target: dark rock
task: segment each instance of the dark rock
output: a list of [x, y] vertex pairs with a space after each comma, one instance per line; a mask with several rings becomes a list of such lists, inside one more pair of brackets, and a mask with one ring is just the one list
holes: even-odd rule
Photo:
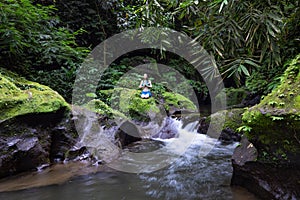
[[250, 93], [242, 100], [242, 104], [244, 107], [248, 107], [253, 106], [260, 103], [261, 97], [261, 95], [257, 94]]
[[199, 125], [197, 131], [198, 133], [203, 134], [207, 134], [208, 129], [209, 127], [209, 123], [207, 123], [206, 118], [207, 117], [204, 117], [199, 120]]
[[[223, 126], [224, 128], [220, 131], [214, 130], [215, 135], [211, 135], [211, 137], [217, 138], [224, 144], [231, 144], [231, 143], [240, 141], [241, 137], [241, 133], [237, 132], [236, 130], [240, 125], [241, 127], [243, 109], [231, 109], [229, 110], [225, 110], [217, 112], [208, 117], [204, 117], [199, 120], [199, 125], [197, 131], [198, 133], [203, 134], [207, 134], [208, 130], [211, 125], [213, 130], [214, 126], [219, 126], [219, 124], [223, 122]], [[214, 121], [212, 121], [212, 116], [214, 117]]]
[[116, 132], [115, 135], [115, 137], [122, 147], [126, 146], [134, 142], [141, 140], [140, 132], [139, 131], [137, 127], [132, 123], [128, 121], [125, 121], [119, 128]]
[[[39, 166], [47, 164], [48, 165], [57, 160], [65, 160], [65, 155], [68, 151], [76, 142], [77, 134], [74, 127], [70, 121], [70, 117], [68, 115], [64, 116], [62, 112], [59, 111], [55, 113], [41, 114], [31, 114], [15, 117], [11, 119], [0, 122], [0, 178], [3, 177], [16, 174], [22, 172], [32, 170], [36, 170]], [[43, 120], [37, 120], [39, 119], [45, 119]]]
[[242, 166], [247, 162], [251, 161], [255, 161], [257, 158], [257, 151], [255, 147], [254, 147], [252, 143], [250, 143], [246, 137], [243, 137], [239, 146], [236, 148], [232, 157], [232, 162], [234, 162], [234, 163]]
[[55, 127], [51, 130], [51, 142], [50, 157], [50, 161], [53, 161], [58, 159], [62, 161], [63, 160], [65, 159], [65, 156], [68, 151], [76, 144], [78, 135], [77, 134], [73, 121], [69, 119], [64, 119], [66, 120]]
[[[50, 143], [48, 139], [41, 140], [37, 137], [27, 132], [26, 134], [19, 136], [14, 136], [5, 138], [1, 135], [2, 140], [0, 143], [0, 177], [3, 177], [21, 172], [32, 170], [45, 163], [49, 163], [49, 153]], [[43, 137], [48, 137], [43, 134]]]
[[234, 153], [232, 158], [233, 174], [231, 182], [231, 185], [241, 186], [247, 189], [251, 192], [255, 194], [259, 197], [263, 199], [295, 199], [295, 200], [300, 198], [300, 181], [299, 183], [300, 172], [299, 167], [283, 166], [280, 167], [273, 164], [268, 163], [264, 163], [257, 161], [257, 151], [253, 144], [249, 142], [246, 138], [242, 138], [241, 145], [237, 147]]
[[234, 142], [237, 142], [241, 140], [241, 134], [236, 132], [230, 128], [229, 127], [225, 127], [227, 128], [223, 129], [219, 138], [219, 139], [222, 143], [223, 144], [230, 144]]
[[76, 160], [83, 155], [88, 155], [89, 153], [86, 147], [76, 148], [72, 147], [74, 148], [72, 148], [67, 152], [66, 156], [66, 160]]

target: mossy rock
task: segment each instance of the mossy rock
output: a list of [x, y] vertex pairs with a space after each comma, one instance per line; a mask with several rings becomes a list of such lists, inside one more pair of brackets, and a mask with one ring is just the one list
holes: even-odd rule
[[59, 94], [48, 87], [34, 82], [32, 82], [20, 77], [15, 74], [1, 68], [0, 69], [0, 108], [1, 112], [0, 121], [2, 121], [21, 115], [36, 113], [44, 113], [55, 112], [62, 109], [70, 109], [70, 107], [65, 101]]
[[221, 100], [223, 100], [226, 96], [226, 102], [229, 107], [242, 104], [242, 102], [247, 96], [249, 92], [247, 91], [243, 88], [224, 88], [222, 92], [219, 93], [216, 97], [215, 103], [218, 105], [218, 104], [222, 104]]
[[183, 110], [196, 111], [197, 109], [194, 103], [182, 95], [177, 93], [165, 92], [162, 95], [163, 98], [165, 102], [164, 101], [164, 106], [167, 111], [171, 106], [174, 106], [176, 108]]
[[106, 104], [102, 101], [98, 99], [95, 99], [89, 102], [85, 105], [83, 106], [86, 108], [101, 115], [104, 115], [108, 117], [119, 117], [125, 119], [127, 118], [124, 114], [118, 111], [113, 109]]
[[259, 159], [274, 162], [287, 161], [300, 154], [300, 145], [299, 141], [300, 137], [300, 65], [300, 54], [297, 57], [288, 63], [288, 67], [284, 74], [280, 85], [263, 99], [261, 103], [251, 108], [243, 114], [243, 120], [246, 126], [251, 127], [251, 132], [247, 134], [248, 139], [255, 145], [258, 150], [259, 155]]
[[[242, 108], [236, 108], [234, 109], [224, 110], [213, 113], [213, 114], [206, 118], [202, 118], [200, 121], [200, 125], [198, 128], [198, 132], [202, 134], [208, 134], [209, 125], [212, 131], [210, 133], [210, 137], [216, 138], [223, 139], [228, 135], [230, 142], [237, 141], [239, 141], [240, 137], [240, 133], [238, 133], [237, 129], [241, 126], [242, 120], [242, 115], [245, 110]], [[223, 123], [223, 127], [219, 126]]]
[[178, 109], [185, 110], [196, 111], [197, 109], [195, 105], [190, 100], [185, 97], [181, 95], [176, 93], [164, 92], [160, 95], [162, 97], [152, 97], [148, 99], [142, 99], [140, 96], [141, 90], [130, 89], [126, 88], [116, 88], [108, 90], [102, 90], [98, 92], [101, 99], [102, 100], [109, 105], [112, 109], [117, 110], [125, 115], [129, 118], [140, 121], [147, 121], [151, 120], [151, 118], [161, 114], [163, 115], [167, 115], [171, 107], [174, 107]]

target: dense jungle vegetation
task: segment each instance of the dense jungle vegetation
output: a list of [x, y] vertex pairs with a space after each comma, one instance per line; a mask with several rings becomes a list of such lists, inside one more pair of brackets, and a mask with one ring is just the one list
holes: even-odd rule
[[[299, 53], [300, 21], [300, 8], [299, 1], [289, 0], [268, 0], [264, 1], [226, 0], [134, 0], [84, 0], [80, 1], [72, 0], [1, 0], [0, 5], [0, 66], [18, 73], [26, 78], [49, 86], [62, 95], [67, 101], [71, 102], [72, 86], [76, 75], [76, 71], [89, 52], [100, 43], [114, 34], [130, 29], [148, 27], [167, 27], [183, 33], [196, 40], [213, 56], [227, 87], [244, 88], [251, 93], [262, 95], [267, 94], [279, 84], [282, 75], [286, 68], [284, 63]], [[195, 76], [195, 71], [191, 65], [184, 60], [167, 52], [151, 51], [141, 51], [122, 57], [108, 68], [98, 86], [103, 89], [112, 88], [121, 76], [127, 71], [136, 65], [144, 62], [145, 58], [153, 59], [173, 67], [186, 76], [198, 95], [199, 99], [207, 100], [208, 92], [200, 76]], [[162, 89], [158, 82], [153, 91]], [[151, 37], [151, 33], [144, 33], [143, 38]], [[213, 75], [213, 70], [209, 70], [208, 76]]]

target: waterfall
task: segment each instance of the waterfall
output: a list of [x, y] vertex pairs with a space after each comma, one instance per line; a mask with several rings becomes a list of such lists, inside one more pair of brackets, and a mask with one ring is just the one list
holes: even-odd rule
[[[141, 153], [133, 152], [127, 149], [121, 149], [115, 138], [116, 133], [120, 130], [121, 124], [108, 128], [99, 125], [96, 117], [90, 116], [85, 118], [81, 128], [82, 132], [80, 142], [80, 146], [85, 146], [96, 159], [103, 161], [109, 166], [115, 169], [129, 172], [144, 171], [152, 171], [165, 166], [174, 161], [176, 157], [184, 153], [189, 146], [193, 143], [197, 136], [196, 129], [198, 122], [195, 122], [188, 124], [184, 127], [182, 121], [167, 117], [159, 124], [152, 122], [142, 126], [137, 126], [137, 130], [141, 133], [139, 135], [144, 139], [159, 141], [165, 143], [162, 147], [152, 152]], [[130, 131], [130, 129], [124, 131], [126, 132]], [[129, 135], [131, 133], [125, 133]]]

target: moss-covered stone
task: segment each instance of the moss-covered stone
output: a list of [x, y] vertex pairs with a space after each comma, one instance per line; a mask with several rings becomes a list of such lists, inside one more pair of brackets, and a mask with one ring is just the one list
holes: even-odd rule
[[248, 139], [255, 145], [258, 150], [258, 158], [265, 161], [278, 162], [282, 161], [285, 162], [288, 160], [292, 162], [292, 158], [300, 154], [300, 100], [299, 96], [300, 92], [300, 54], [297, 57], [288, 63], [288, 67], [282, 78], [281, 84], [261, 101], [261, 103], [251, 108], [243, 114], [243, 120], [246, 126], [251, 127], [251, 132], [247, 134]]
[[17, 116], [22, 115], [33, 113], [43, 113], [54, 112], [64, 108], [65, 109], [70, 109], [69, 105], [65, 101], [59, 94], [48, 87], [34, 82], [29, 81], [1, 68], [0, 69], [0, 108], [1, 112], [0, 119], [1, 121], [9, 119]]
[[136, 120], [143, 121], [149, 121], [151, 116], [155, 116], [160, 113], [167, 114], [171, 107], [174, 107], [181, 110], [185, 110], [196, 111], [196, 106], [190, 100], [185, 97], [181, 95], [176, 93], [164, 92], [160, 95], [163, 98], [161, 99], [157, 97], [152, 97], [148, 99], [142, 99], [140, 96], [141, 91], [132, 89], [124, 88], [116, 88], [109, 90], [103, 90], [99, 91], [99, 95], [101, 99], [115, 110], [117, 110], [125, 115], [129, 118]]
[[167, 111], [169, 107], [172, 106], [173, 106], [179, 109], [194, 111], [197, 110], [197, 109], [194, 103], [182, 95], [177, 93], [165, 92], [162, 95], [163, 98], [165, 102], [164, 105], [164, 106]]
[[[242, 114], [243, 114], [245, 110], [242, 108], [234, 108], [236, 109], [224, 110], [223, 110], [213, 114], [206, 119], [206, 122], [211, 124], [212, 127], [217, 126], [225, 119], [223, 127], [225, 130], [225, 128], [229, 128], [235, 131], [236, 131], [236, 129], [240, 127], [242, 122]], [[212, 122], [211, 120], [212, 116], [214, 120]]]
[[72, 121], [70, 113], [70, 107], [60, 95], [48, 87], [22, 78], [15, 74], [0, 68], [0, 108], [1, 112], [0, 119], [0, 177], [3, 177], [30, 170], [33, 170], [42, 165], [48, 165], [56, 160], [63, 160], [66, 152], [75, 145], [78, 136]]
[[[198, 132], [202, 134], [207, 134], [211, 137], [219, 139], [222, 143], [227, 144], [238, 141], [240, 141], [241, 135], [237, 130], [241, 125], [242, 121], [242, 115], [245, 109], [241, 108], [237, 108], [235, 109], [223, 110], [215, 113], [206, 118], [204, 118], [200, 119], [200, 124], [198, 128]], [[209, 127], [212, 131], [208, 133], [208, 129]], [[223, 127], [220, 127], [220, 124], [223, 124]]]
[[122, 113], [118, 111], [113, 109], [106, 104], [102, 101], [98, 99], [96, 99], [89, 102], [85, 105], [83, 106], [86, 108], [101, 115], [104, 115], [110, 117], [120, 117], [124, 119], [128, 118]]

